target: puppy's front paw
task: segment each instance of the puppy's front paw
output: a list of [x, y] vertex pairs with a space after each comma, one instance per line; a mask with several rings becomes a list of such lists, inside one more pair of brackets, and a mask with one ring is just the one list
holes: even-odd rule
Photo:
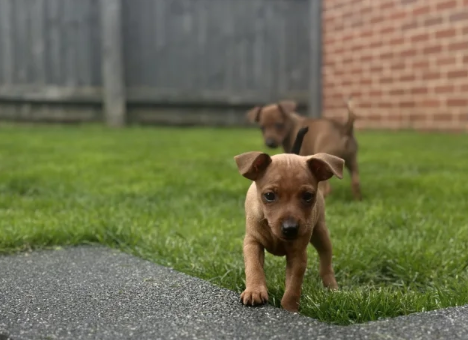
[[261, 287], [247, 287], [241, 295], [240, 298], [241, 298], [241, 302], [245, 305], [249, 305], [253, 306], [263, 304], [267, 302], [268, 301], [268, 297], [267, 288], [263, 286], [259, 286]]
[[298, 312], [300, 296], [299, 297], [295, 296], [290, 296], [284, 295], [281, 301], [281, 306], [286, 310], [293, 313]]

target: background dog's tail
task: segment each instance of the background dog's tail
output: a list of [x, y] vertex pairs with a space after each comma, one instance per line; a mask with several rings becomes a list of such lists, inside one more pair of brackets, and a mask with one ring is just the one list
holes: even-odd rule
[[350, 135], [352, 135], [354, 130], [354, 123], [357, 118], [357, 117], [354, 112], [352, 106], [352, 97], [350, 97], [346, 100], [346, 104], [348, 111], [348, 119], [344, 126], [344, 130], [345, 134]]
[[307, 126], [302, 128], [298, 131], [298, 132], [292, 148], [291, 153], [299, 155], [302, 145], [304, 137], [308, 131], [309, 128]]

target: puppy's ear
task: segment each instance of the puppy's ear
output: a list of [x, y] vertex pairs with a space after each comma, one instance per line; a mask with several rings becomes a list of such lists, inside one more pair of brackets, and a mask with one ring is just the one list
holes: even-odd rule
[[278, 103], [278, 108], [281, 112], [283, 115], [287, 115], [287, 114], [295, 111], [297, 107], [297, 103], [295, 101], [289, 100], [283, 100]]
[[330, 179], [334, 175], [340, 179], [342, 179], [343, 175], [344, 160], [338, 157], [325, 153], [318, 153], [314, 155], [307, 158], [307, 163], [309, 168], [314, 175], [318, 181], [322, 181]]
[[255, 106], [255, 107], [248, 111], [246, 115], [247, 118], [249, 122], [253, 123], [257, 123], [259, 122], [260, 114], [262, 109], [263, 108], [259, 106]]
[[253, 181], [255, 181], [262, 174], [272, 161], [269, 155], [265, 153], [259, 152], [248, 152], [241, 154], [234, 157], [240, 174], [245, 177]]

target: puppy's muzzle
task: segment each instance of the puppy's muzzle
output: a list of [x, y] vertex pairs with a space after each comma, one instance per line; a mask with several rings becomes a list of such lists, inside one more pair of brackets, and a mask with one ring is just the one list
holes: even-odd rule
[[271, 148], [277, 148], [278, 146], [278, 145], [274, 139], [270, 138], [269, 138], [265, 140], [266, 147], [267, 146]]
[[281, 226], [281, 230], [283, 235], [286, 239], [293, 239], [297, 236], [299, 227], [298, 223], [294, 220], [289, 218], [285, 220], [284, 220]]

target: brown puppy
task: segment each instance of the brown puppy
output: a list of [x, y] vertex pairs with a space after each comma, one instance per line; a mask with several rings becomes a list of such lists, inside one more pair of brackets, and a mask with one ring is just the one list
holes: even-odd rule
[[[304, 126], [309, 126], [309, 132], [306, 136], [299, 155], [312, 155], [318, 153], [327, 153], [341, 158], [345, 160], [345, 164], [351, 176], [353, 197], [360, 201], [361, 195], [359, 173], [357, 158], [358, 148], [358, 144], [354, 134], [354, 122], [356, 117], [351, 108], [351, 101], [347, 102], [348, 112], [348, 121], [344, 124], [338, 122], [332, 119], [322, 118], [318, 119], [308, 118], [300, 115], [295, 112], [297, 104], [293, 101], [280, 101], [282, 102], [268, 105], [263, 107], [257, 106], [250, 110], [247, 114], [249, 121], [258, 123], [262, 130], [265, 143], [269, 148], [277, 148], [280, 144], [286, 153], [290, 152], [295, 137], [299, 129]], [[320, 184], [325, 197], [332, 191], [327, 180]]]
[[245, 201], [246, 227], [243, 250], [245, 264], [246, 288], [241, 295], [241, 302], [246, 305], [262, 304], [268, 300], [268, 295], [264, 270], [264, 249], [276, 256], [286, 256], [286, 289], [280, 304], [284, 309], [294, 312], [298, 311], [304, 275], [307, 263], [307, 247], [310, 242], [317, 250], [320, 261], [319, 272], [324, 286], [335, 290], [337, 286], [332, 265], [332, 248], [325, 220], [325, 206], [324, 199], [318, 188], [318, 183], [334, 176], [342, 178], [344, 160], [328, 154], [321, 153], [310, 156], [301, 156], [294, 154], [282, 154], [271, 156], [261, 152], [247, 152], [234, 157], [240, 174], [253, 181], [248, 190]]

